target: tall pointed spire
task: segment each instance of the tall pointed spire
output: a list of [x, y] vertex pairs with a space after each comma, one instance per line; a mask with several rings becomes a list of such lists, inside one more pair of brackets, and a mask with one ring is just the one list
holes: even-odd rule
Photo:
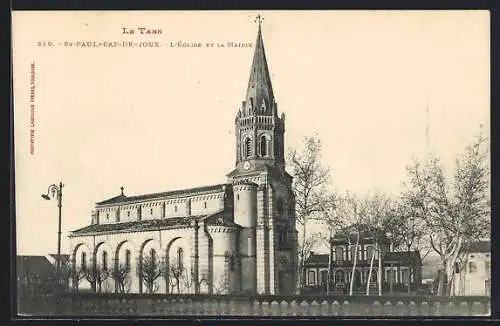
[[271, 79], [267, 63], [261, 29], [262, 18], [259, 14], [256, 19], [258, 23], [258, 29], [253, 58], [247, 89], [246, 97], [238, 111], [235, 120], [236, 150], [236, 165], [237, 169], [230, 173], [231, 176], [243, 173], [270, 168], [277, 168], [281, 173], [285, 173], [284, 145], [285, 120], [283, 115], [279, 117], [271, 83]]
[[256, 19], [258, 22], [258, 31], [255, 48], [247, 91], [243, 109], [243, 115], [250, 115], [255, 114], [264, 115], [269, 115], [276, 114], [274, 98], [272, 87], [271, 80], [266, 58], [262, 36], [261, 27], [262, 18], [259, 14]]

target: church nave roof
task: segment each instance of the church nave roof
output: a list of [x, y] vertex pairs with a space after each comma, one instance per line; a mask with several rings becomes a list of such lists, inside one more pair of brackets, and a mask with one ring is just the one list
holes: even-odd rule
[[212, 185], [193, 188], [181, 189], [163, 192], [147, 194], [132, 196], [127, 196], [123, 194], [123, 193], [119, 195], [105, 200], [97, 203], [97, 205], [102, 205], [124, 203], [146, 200], [151, 199], [157, 199], [170, 197], [196, 195], [200, 193], [219, 191], [224, 191], [224, 187], [227, 184], [219, 184], [215, 185]]
[[223, 226], [233, 222], [229, 222], [227, 218], [224, 218], [224, 211], [221, 211], [214, 214], [209, 214], [181, 217], [137, 221], [108, 224], [95, 224], [87, 226], [83, 228], [72, 231], [70, 236], [76, 236], [93, 234], [98, 233], [119, 233], [136, 232], [185, 227], [189, 227], [194, 220], [202, 221], [206, 220], [207, 224], [221, 225], [220, 220]]

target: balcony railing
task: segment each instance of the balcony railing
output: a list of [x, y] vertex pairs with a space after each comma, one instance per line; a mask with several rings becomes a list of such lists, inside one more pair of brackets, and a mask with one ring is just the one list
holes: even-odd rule
[[275, 121], [273, 116], [249, 116], [251, 117], [247, 117], [239, 119], [238, 122], [240, 126], [244, 126], [257, 124], [266, 125], [273, 125]]

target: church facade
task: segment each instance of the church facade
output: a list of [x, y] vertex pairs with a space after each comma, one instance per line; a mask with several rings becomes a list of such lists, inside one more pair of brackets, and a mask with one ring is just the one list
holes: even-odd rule
[[292, 190], [292, 178], [285, 170], [284, 134], [285, 130], [285, 116], [279, 113], [274, 96], [259, 22], [258, 32], [246, 95], [235, 117], [236, 151], [234, 169], [227, 174], [225, 182], [217, 185], [134, 196], [126, 196], [122, 187], [120, 195], [96, 203], [91, 224], [70, 233], [72, 266], [75, 273], [72, 283], [81, 288], [90, 287], [102, 292], [159, 293], [201, 293], [218, 294], [237, 293], [260, 294], [295, 294], [297, 267], [297, 240], [294, 196]]

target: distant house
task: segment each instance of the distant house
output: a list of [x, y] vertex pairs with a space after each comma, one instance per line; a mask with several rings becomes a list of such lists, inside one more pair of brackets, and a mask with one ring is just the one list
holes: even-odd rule
[[[386, 292], [391, 288], [395, 291], [401, 288], [407, 288], [408, 283], [415, 285], [421, 285], [421, 274], [422, 264], [419, 251], [409, 251], [399, 252], [391, 251], [390, 241], [384, 236], [380, 234], [376, 235], [367, 231], [361, 231], [358, 248], [356, 252], [356, 235], [346, 233], [338, 233], [331, 241], [331, 254], [332, 262], [331, 281], [332, 291], [347, 292], [350, 286], [350, 282], [354, 282], [354, 292], [365, 292], [369, 276], [370, 288], [378, 290], [379, 257], [382, 256], [382, 280], [384, 292]], [[306, 263], [306, 286], [326, 290], [329, 255], [312, 253]], [[357, 256], [354, 274], [351, 279], [352, 270], [355, 256]], [[380, 250], [376, 249], [375, 242], [375, 236], [377, 236]], [[373, 260], [371, 275], [370, 274], [370, 267], [372, 256]]]
[[491, 245], [490, 241], [479, 241], [471, 244], [468, 248], [464, 248], [467, 252], [464, 262], [463, 268], [459, 268], [455, 269], [454, 289], [455, 295], [474, 296], [491, 295]]
[[[47, 255], [18, 255], [16, 263], [16, 271], [18, 290], [18, 295], [24, 295], [29, 294], [34, 295], [42, 293], [48, 293], [52, 292], [55, 286], [56, 274], [56, 267], [57, 255], [53, 254]], [[69, 259], [69, 255], [61, 255], [61, 261], [64, 265]]]

